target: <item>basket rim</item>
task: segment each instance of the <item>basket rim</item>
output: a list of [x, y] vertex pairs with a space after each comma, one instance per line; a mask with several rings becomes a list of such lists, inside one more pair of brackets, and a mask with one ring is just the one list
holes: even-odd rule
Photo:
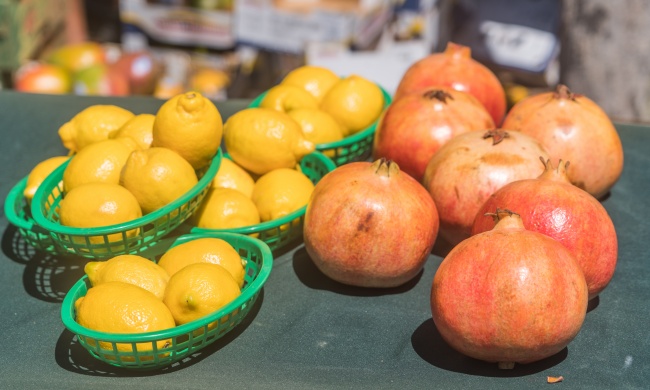
[[171, 247], [178, 245], [184, 242], [206, 237], [237, 240], [242, 240], [258, 248], [261, 252], [262, 264], [253, 281], [243, 289], [240, 295], [228, 304], [216, 311], [188, 323], [163, 330], [139, 333], [113, 333], [97, 331], [84, 327], [77, 322], [70, 314], [74, 309], [73, 297], [83, 286], [87, 286], [86, 282], [88, 279], [87, 274], [80, 278], [70, 289], [66, 294], [61, 306], [61, 318], [65, 327], [74, 334], [95, 339], [101, 341], [109, 341], [119, 343], [134, 343], [151, 342], [184, 335], [218, 320], [226, 314], [230, 313], [253, 297], [265, 284], [271, 272], [273, 263], [273, 255], [268, 245], [259, 239], [228, 232], [221, 232], [217, 233], [191, 233], [179, 236], [174, 242]]
[[25, 176], [12, 187], [5, 199], [4, 208], [4, 212], [9, 222], [19, 228], [30, 230], [34, 227], [35, 223], [34, 221], [26, 218], [20, 218], [16, 212], [16, 203], [25, 199], [23, 192], [26, 187], [28, 176]]
[[153, 222], [180, 207], [203, 190], [208, 187], [219, 169], [223, 153], [220, 146], [206, 172], [193, 187], [180, 197], [159, 209], [143, 216], [123, 223], [97, 227], [87, 228], [70, 227], [51, 221], [43, 215], [41, 206], [51, 191], [58, 183], [62, 179], [64, 171], [70, 161], [68, 160], [51, 173], [41, 184], [34, 197], [31, 206], [32, 216], [36, 224], [54, 233], [79, 236], [92, 235], [105, 235], [117, 233], [142, 227]]
[[[204, 228], [194, 226], [190, 231], [198, 233], [205, 232], [226, 232], [242, 234], [246, 235], [261, 232], [270, 229], [276, 228], [282, 225], [289, 223], [295, 219], [305, 214], [307, 206], [306, 205], [283, 217], [274, 220], [263, 222], [253, 225], [235, 228], [222, 229]], [[333, 171], [336, 167], [335, 163], [321, 152], [315, 151], [307, 155], [313, 157], [323, 163], [329, 172]], [[226, 154], [224, 158], [228, 158], [228, 154]]]
[[[326, 143], [316, 144], [315, 146], [317, 151], [323, 151], [348, 146], [374, 134], [378, 124], [379, 118], [368, 127], [352, 135], [337, 141]], [[386, 109], [392, 102], [392, 97], [382, 86], [377, 83], [375, 83], [380, 89], [384, 98], [384, 104], [383, 109]], [[263, 92], [259, 95], [249, 104], [248, 108], [258, 108], [261, 102], [268, 92], [268, 90]]]

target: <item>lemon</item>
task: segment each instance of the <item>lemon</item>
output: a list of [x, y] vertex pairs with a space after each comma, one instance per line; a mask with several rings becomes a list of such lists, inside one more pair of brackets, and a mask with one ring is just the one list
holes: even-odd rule
[[121, 255], [112, 258], [106, 261], [90, 261], [85, 265], [84, 270], [87, 275], [92, 287], [100, 285], [107, 282], [118, 281], [128, 283], [142, 288], [154, 294], [158, 299], [162, 300], [169, 276], [164, 269], [152, 261], [137, 255]]
[[[25, 188], [23, 192], [23, 197], [30, 203], [38, 188], [48, 175], [61, 165], [68, 160], [69, 157], [65, 156], [57, 156], [46, 159], [40, 162], [32, 169], [28, 175]], [[251, 191], [252, 193], [252, 186]]]
[[[142, 217], [142, 212], [135, 196], [125, 188], [117, 184], [103, 183], [92, 183], [79, 186], [69, 191], [59, 204], [59, 211], [60, 223], [65, 226], [81, 228], [90, 228], [114, 225], [130, 221]], [[107, 235], [108, 242], [114, 242], [123, 240], [121, 232]], [[90, 244], [97, 244], [104, 243], [103, 237], [89, 237]], [[132, 237], [138, 234], [138, 229], [132, 229], [125, 233], [127, 237]], [[86, 244], [84, 239], [75, 237], [74, 241], [81, 244]]]
[[[165, 330], [175, 326], [174, 318], [165, 304], [152, 293], [138, 286], [118, 281], [110, 281], [90, 288], [85, 296], [75, 301], [76, 321], [82, 326], [96, 331], [110, 333], [139, 333]], [[154, 346], [150, 343], [137, 343], [136, 347], [139, 352], [152, 350]], [[131, 343], [116, 343], [117, 351], [133, 351]], [[170, 339], [156, 341], [157, 349], [162, 349], [171, 345]], [[99, 346], [103, 349], [113, 351], [111, 343], [99, 341]], [[92, 346], [96, 345], [94, 340], [86, 339]]]
[[272, 171], [264, 175], [258, 179], [255, 185], [252, 197], [253, 201], [256, 205], [260, 214], [260, 218], [262, 222], [273, 220], [283, 217], [299, 209], [307, 204], [315, 186], [308, 177], [299, 171], [292, 169], [281, 168]]
[[220, 265], [208, 263], [196, 263], [188, 265], [170, 277], [163, 301], [170, 311], [177, 325], [181, 325], [213, 313], [234, 300], [240, 295], [240, 288], [229, 272]]
[[64, 192], [67, 192], [81, 185], [91, 183], [99, 182], [119, 184], [120, 176], [121, 171], [130, 155], [136, 148], [135, 142], [129, 138], [113, 140], [109, 139], [97, 142], [86, 147], [72, 157], [63, 174]]
[[254, 225], [260, 223], [260, 217], [256, 206], [251, 199], [251, 198], [236, 190], [229, 188], [211, 188], [200, 206], [193, 216], [196, 226], [200, 228], [215, 229], [229, 229]]
[[250, 198], [254, 185], [254, 180], [250, 174], [231, 160], [223, 157], [220, 167], [211, 184], [212, 188], [230, 188], [239, 191]]
[[64, 146], [72, 152], [78, 152], [89, 144], [108, 139], [110, 134], [118, 129], [125, 123], [135, 115], [132, 112], [120, 107], [112, 105], [92, 105], [76, 114], [72, 119], [64, 124], [59, 128], [58, 133]]
[[327, 91], [336, 83], [340, 80], [339, 76], [327, 68], [310, 65], [306, 65], [296, 68], [288, 73], [281, 82], [281, 84], [292, 85], [306, 90], [320, 102]]
[[331, 115], [320, 109], [306, 108], [291, 111], [287, 114], [299, 124], [305, 137], [316, 145], [338, 141], [343, 138], [343, 131], [342, 127]]
[[121, 173], [120, 184], [133, 193], [139, 203], [143, 213], [148, 214], [174, 201], [186, 193], [198, 183], [197, 175], [191, 165], [182, 157], [172, 150], [161, 147], [152, 147], [148, 149], [134, 151], [127, 160]]
[[281, 168], [293, 168], [306, 155], [316, 150], [314, 144], [305, 138], [299, 124], [285, 113], [265, 108], [247, 108], [236, 113], [229, 118], [224, 127], [224, 138], [225, 146], [233, 161], [245, 169], [255, 174], [262, 175], [274, 169]]
[[121, 127], [116, 131], [110, 134], [109, 138], [120, 138], [127, 137], [133, 140], [139, 149], [146, 149], [151, 146], [153, 139], [153, 124], [155, 119], [155, 115], [149, 114], [139, 114], [130, 119]]
[[384, 106], [384, 98], [381, 89], [374, 83], [358, 75], [351, 75], [339, 81], [326, 93], [321, 102], [320, 108], [334, 117], [344, 128], [344, 137], [358, 132], [368, 127], [379, 118]]
[[245, 263], [234, 248], [226, 241], [218, 238], [208, 237], [204, 237], [185, 242], [171, 248], [163, 254], [158, 263], [170, 276], [173, 276], [182, 269], [191, 264], [200, 263], [205, 263], [218, 264], [228, 271], [236, 282], [239, 287], [243, 286], [245, 274]]
[[207, 96], [211, 96], [216, 97], [230, 82], [229, 76], [222, 70], [211, 68], [203, 68], [196, 71], [190, 78], [190, 87], [194, 90], [199, 92]]
[[305, 90], [299, 87], [283, 84], [279, 84], [269, 89], [260, 103], [259, 107], [273, 109], [278, 111], [287, 112], [301, 108], [317, 108], [319, 104], [315, 97]]
[[222, 118], [216, 106], [208, 99], [198, 92], [190, 91], [173, 97], [165, 102], [157, 112], [153, 127], [153, 139], [152, 146], [159, 147], [165, 147], [175, 151], [189, 162], [195, 170], [208, 166], [216, 154], [221, 143], [223, 127]]

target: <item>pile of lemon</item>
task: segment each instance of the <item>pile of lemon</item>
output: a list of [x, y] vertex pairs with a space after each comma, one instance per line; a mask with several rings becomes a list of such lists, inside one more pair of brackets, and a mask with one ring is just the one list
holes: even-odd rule
[[[176, 245], [165, 252], [157, 263], [137, 255], [120, 255], [105, 261], [92, 261], [87, 263], [84, 269], [91, 286], [84, 297], [79, 298], [75, 303], [76, 319], [80, 325], [93, 330], [110, 333], [139, 333], [163, 330], [188, 323], [217, 311], [238, 297], [245, 282], [246, 262], [228, 242], [217, 238], [199, 238]], [[170, 346], [172, 340], [162, 340], [156, 343], [158, 349]], [[132, 351], [131, 344], [116, 344], [119, 351]], [[143, 343], [137, 345], [138, 351], [152, 350], [151, 344]], [[209, 324], [208, 329], [218, 326], [216, 322]], [[102, 347], [111, 350], [110, 342]]]
[[[80, 228], [92, 228], [128, 222], [166, 206], [192, 189], [198, 182], [198, 172], [210, 165], [220, 146], [223, 132], [223, 123], [219, 111], [211, 101], [196, 92], [188, 92], [169, 99], [161, 106], [156, 115], [144, 114], [136, 115], [126, 109], [111, 105], [93, 105], [76, 114], [72, 119], [60, 127], [59, 132], [62, 142], [72, 156], [63, 174], [63, 197], [59, 205], [59, 221], [62, 225]], [[68, 159], [59, 155], [41, 162], [30, 172], [24, 195], [29, 202], [46, 176]], [[123, 239], [120, 233], [107, 236], [110, 242]], [[127, 237], [135, 236], [137, 229], [126, 233]], [[101, 237], [92, 237], [91, 244], [100, 241]]]
[[231, 160], [224, 158], [204, 200], [190, 221], [197, 227], [207, 229], [230, 229], [251, 226], [281, 218], [292, 213], [307, 204], [315, 185], [298, 167], [273, 169], [255, 179], [253, 175]]
[[[342, 78], [327, 68], [317, 66], [307, 65], [292, 70], [284, 77], [279, 84], [269, 89], [259, 103], [259, 107], [247, 109], [239, 114], [245, 118], [233, 118], [233, 121], [248, 121], [255, 123], [252, 118], [262, 121], [271, 116], [267, 111], [276, 111], [273, 120], [282, 123], [287, 127], [296, 128], [306, 140], [316, 145], [334, 142], [355, 134], [367, 128], [379, 119], [384, 107], [384, 96], [380, 86], [359, 75], [352, 75]], [[274, 134], [258, 137], [256, 148], [262, 150], [268, 148], [267, 140], [274, 142]], [[303, 148], [299, 142], [292, 147], [299, 154]], [[255, 165], [245, 168], [255, 171]], [[228, 135], [224, 140], [228, 143]]]
[[381, 89], [374, 83], [358, 75], [341, 78], [328, 69], [316, 66], [302, 66], [288, 73], [279, 84], [268, 90], [258, 107], [244, 109], [236, 113], [226, 121], [223, 132], [225, 149], [231, 159], [224, 159], [207, 195], [193, 219], [195, 226], [207, 229], [228, 229], [249, 226], [281, 218], [299, 209], [307, 204], [314, 187], [309, 178], [300, 171], [298, 164], [304, 156], [314, 151], [317, 145], [338, 141], [365, 129], [377, 120], [383, 111], [384, 99]]

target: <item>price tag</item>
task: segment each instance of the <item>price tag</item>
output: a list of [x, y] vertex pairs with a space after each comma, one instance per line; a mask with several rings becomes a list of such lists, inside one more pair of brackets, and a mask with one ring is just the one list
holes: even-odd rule
[[559, 44], [553, 33], [519, 25], [507, 24], [491, 21], [484, 21], [480, 26], [480, 31], [484, 34], [486, 46], [494, 62], [503, 65], [536, 72], [544, 71], [549, 62], [554, 58], [559, 48]]

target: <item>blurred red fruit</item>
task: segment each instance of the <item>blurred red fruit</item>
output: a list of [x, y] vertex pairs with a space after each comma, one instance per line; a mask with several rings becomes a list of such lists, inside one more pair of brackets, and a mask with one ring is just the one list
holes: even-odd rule
[[71, 77], [68, 71], [61, 67], [54, 65], [35, 62], [29, 62], [18, 69], [14, 78], [15, 90], [23, 92], [41, 93], [48, 94], [64, 94], [71, 92]]

